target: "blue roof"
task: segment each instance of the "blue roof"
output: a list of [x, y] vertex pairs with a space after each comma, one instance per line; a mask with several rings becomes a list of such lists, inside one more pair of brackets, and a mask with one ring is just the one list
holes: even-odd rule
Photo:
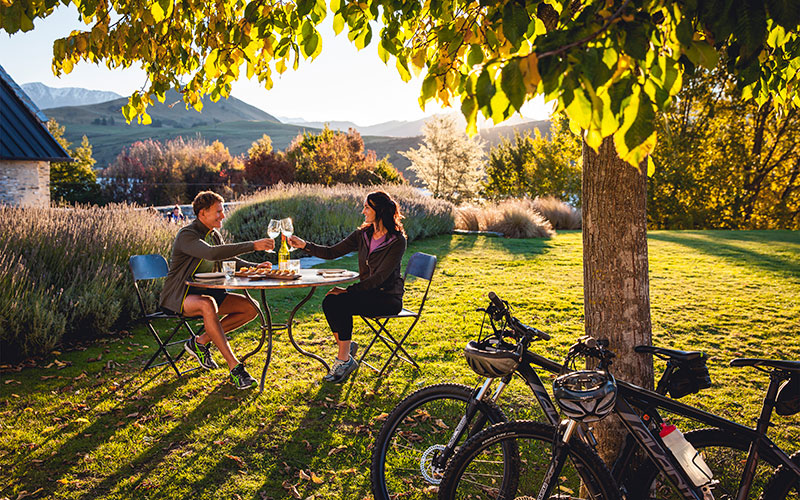
[[0, 159], [13, 160], [54, 161], [72, 161], [67, 153], [48, 131], [46, 124], [47, 118], [4, 70], [0, 65]]

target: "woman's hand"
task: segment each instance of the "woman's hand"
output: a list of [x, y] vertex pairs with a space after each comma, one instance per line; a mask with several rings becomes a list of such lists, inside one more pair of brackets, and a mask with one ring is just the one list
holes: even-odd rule
[[336, 286], [327, 292], [326, 296], [329, 295], [338, 295], [346, 292], [346, 289], [341, 287]]
[[257, 240], [254, 241], [254, 250], [259, 251], [268, 251], [274, 249], [275, 244], [273, 239], [269, 238]]
[[294, 235], [292, 235], [289, 239], [289, 244], [293, 247], [299, 249], [304, 249], [306, 245], [306, 242], [300, 238]]
[[264, 268], [271, 269], [272, 267], [272, 263], [268, 261], [267, 261], [257, 264], [257, 267], [260, 268]]

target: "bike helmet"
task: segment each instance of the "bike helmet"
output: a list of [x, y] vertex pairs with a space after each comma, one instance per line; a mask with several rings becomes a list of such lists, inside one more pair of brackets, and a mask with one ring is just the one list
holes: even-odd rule
[[581, 370], [561, 375], [554, 380], [554, 396], [558, 405], [569, 418], [587, 423], [599, 421], [613, 410], [617, 392], [616, 382], [613, 376], [606, 371], [598, 370]]
[[481, 341], [470, 341], [464, 349], [464, 354], [469, 365], [476, 373], [484, 377], [497, 378], [502, 377], [513, 372], [518, 366], [521, 359], [521, 353], [517, 351], [517, 346], [496, 338], [491, 338]]

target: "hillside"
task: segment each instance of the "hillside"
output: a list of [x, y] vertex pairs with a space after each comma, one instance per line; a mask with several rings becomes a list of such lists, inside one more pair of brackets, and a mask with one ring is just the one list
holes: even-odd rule
[[[152, 129], [164, 127], [179, 128], [201, 127], [206, 125], [240, 121], [262, 121], [280, 123], [275, 117], [234, 97], [213, 102], [207, 97], [203, 99], [202, 113], [187, 108], [176, 91], [167, 91], [165, 103], [157, 102], [147, 109], [153, 123], [147, 127]], [[55, 119], [62, 125], [102, 125], [105, 119], [105, 126], [127, 127], [120, 110], [127, 102], [127, 97], [106, 102], [82, 106], [70, 106], [44, 109], [45, 114]]]

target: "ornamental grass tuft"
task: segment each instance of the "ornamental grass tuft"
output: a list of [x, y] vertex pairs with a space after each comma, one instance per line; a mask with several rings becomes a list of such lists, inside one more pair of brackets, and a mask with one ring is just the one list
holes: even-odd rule
[[458, 207], [456, 211], [456, 229], [472, 231], [488, 231], [497, 232], [508, 238], [550, 238], [556, 234], [552, 224], [537, 211], [533, 207], [532, 202], [527, 199], [510, 199], [497, 204], [483, 207], [469, 206]]
[[[3, 345], [0, 356], [5, 361], [46, 354], [64, 339], [84, 339], [108, 333], [114, 327], [129, 323], [139, 310], [127, 261], [131, 255], [153, 253], [167, 254], [177, 228], [146, 211], [127, 205], [105, 207], [53, 208], [24, 208], [0, 206], [0, 218], [6, 222], [0, 237], [0, 341]], [[160, 288], [160, 284], [145, 289], [150, 301], [154, 301]]]

